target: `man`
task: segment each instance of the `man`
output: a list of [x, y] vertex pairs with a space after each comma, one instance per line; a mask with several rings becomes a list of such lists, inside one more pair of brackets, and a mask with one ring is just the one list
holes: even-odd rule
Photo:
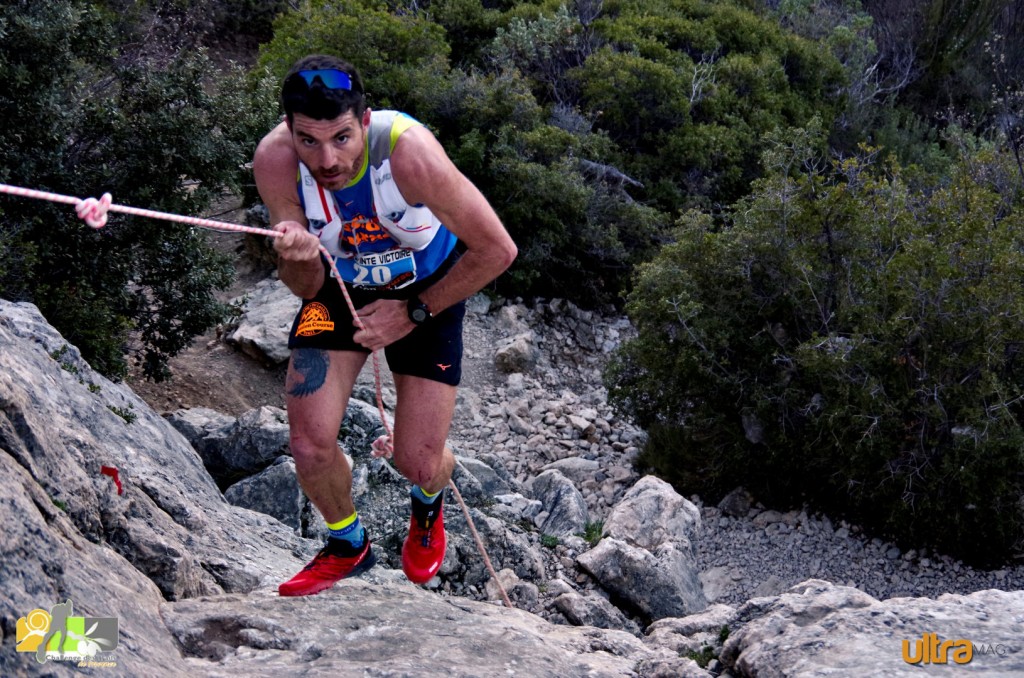
[[[337, 444], [337, 437], [354, 383], [371, 350], [384, 349], [396, 386], [393, 440], [394, 465], [413, 484], [410, 529], [402, 550], [403, 570], [411, 581], [424, 584], [438, 572], [444, 557], [443, 492], [454, 468], [454, 455], [445, 447], [461, 372], [463, 302], [503, 272], [517, 255], [517, 248], [480, 191], [454, 166], [432, 133], [405, 114], [366, 108], [362, 80], [352, 64], [330, 56], [316, 55], [299, 60], [284, 78], [281, 97], [286, 119], [261, 141], [254, 158], [255, 181], [280, 237], [275, 238], [280, 278], [304, 302], [290, 333], [291, 359], [285, 385], [292, 453], [302, 489], [324, 516], [331, 534], [325, 546], [301, 572], [278, 588], [282, 596], [310, 595], [331, 587], [338, 580], [367, 570], [375, 561], [366, 532], [360, 524], [351, 495], [351, 472]], [[331, 253], [365, 327], [357, 329], [338, 286], [318, 249], [321, 244]]]

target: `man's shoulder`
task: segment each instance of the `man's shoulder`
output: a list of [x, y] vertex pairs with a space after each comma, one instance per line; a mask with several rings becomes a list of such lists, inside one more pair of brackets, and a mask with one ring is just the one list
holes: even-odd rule
[[298, 171], [298, 159], [286, 125], [282, 123], [263, 138], [254, 153], [253, 174], [257, 188], [264, 202], [271, 207], [272, 214], [277, 210], [279, 220], [285, 218], [284, 214], [288, 212], [287, 218], [296, 220], [297, 216], [289, 211], [299, 203], [296, 187]]
[[273, 163], [286, 161], [295, 164], [296, 156], [292, 140], [285, 123], [281, 123], [267, 134], [259, 143], [254, 155], [254, 162], [258, 163], [261, 161]]

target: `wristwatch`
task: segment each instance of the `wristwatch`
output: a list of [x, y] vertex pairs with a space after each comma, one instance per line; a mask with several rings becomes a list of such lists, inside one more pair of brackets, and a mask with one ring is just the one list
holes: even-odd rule
[[417, 296], [409, 299], [407, 308], [409, 320], [417, 325], [421, 325], [433, 317], [427, 305], [421, 301]]

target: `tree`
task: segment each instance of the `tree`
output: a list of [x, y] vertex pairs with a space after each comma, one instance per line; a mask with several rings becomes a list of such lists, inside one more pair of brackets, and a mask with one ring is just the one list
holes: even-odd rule
[[[91, 3], [67, 0], [48, 3], [15, 2], [0, 8], [0, 76], [7, 85], [0, 97], [0, 177], [4, 182], [81, 196], [112, 192], [118, 202], [189, 214], [200, 212], [224, 188], [239, 185], [241, 165], [248, 160], [261, 131], [269, 128], [274, 113], [272, 93], [264, 83], [248, 84], [240, 72], [213, 95], [213, 70], [203, 51], [147, 48], [146, 54], [133, 50], [102, 7]], [[166, 377], [166, 360], [223, 317], [228, 309], [213, 296], [231, 280], [228, 262], [208, 248], [203, 237], [190, 227], [115, 216], [101, 232], [88, 230], [67, 206], [6, 198], [0, 206], [0, 296], [34, 302], [70, 342], [77, 344], [94, 367], [114, 378], [125, 375], [128, 348], [151, 378]]]
[[1024, 342], [1024, 300], [1018, 290], [1024, 261], [1024, 229], [1014, 160], [1009, 153], [962, 135], [947, 141], [962, 152], [949, 177], [930, 177], [864, 150], [859, 157], [828, 163], [821, 158], [822, 131], [810, 128], [775, 137], [775, 147], [765, 156], [769, 174], [717, 224], [706, 214], [691, 212], [681, 220], [676, 241], [640, 270], [627, 307], [639, 334], [621, 350], [606, 377], [613, 401], [652, 432], [644, 460], [684, 491], [714, 498], [742, 483], [768, 503], [809, 505], [857, 520], [910, 547], [930, 546], [977, 563], [999, 562], [1024, 545], [1024, 427], [1024, 365], [1019, 358]]

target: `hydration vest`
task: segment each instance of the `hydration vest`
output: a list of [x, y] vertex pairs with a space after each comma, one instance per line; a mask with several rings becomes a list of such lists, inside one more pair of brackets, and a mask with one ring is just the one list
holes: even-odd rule
[[407, 129], [421, 124], [410, 116], [396, 111], [371, 111], [362, 168], [357, 176], [340, 190], [329, 191], [320, 186], [304, 164], [299, 162], [298, 190], [310, 232], [317, 236], [333, 258], [342, 278], [354, 287], [373, 289], [399, 289], [428, 276], [442, 265], [455, 246], [457, 239], [425, 205], [408, 205], [392, 178], [390, 156], [399, 137]]

